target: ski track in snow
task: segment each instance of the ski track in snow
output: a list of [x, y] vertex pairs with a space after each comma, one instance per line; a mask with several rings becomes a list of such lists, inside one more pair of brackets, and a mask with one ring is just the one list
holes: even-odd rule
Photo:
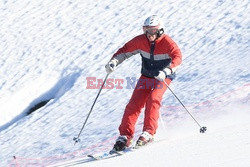
[[[181, 48], [183, 55], [183, 62], [178, 72], [176, 80], [171, 84], [172, 89], [183, 102], [201, 122], [207, 125], [213, 132], [207, 138], [220, 137], [216, 133], [223, 132], [215, 129], [230, 127], [235, 130], [234, 124], [240, 124], [249, 115], [244, 111], [249, 110], [250, 56], [250, 40], [249, 1], [202, 0], [162, 1], [137, 1], [133, 0], [125, 1], [116, 1], [112, 0], [91, 2], [83, 1], [38, 0], [34, 1], [26, 0], [0, 1], [0, 79], [0, 166], [7, 166], [11, 164], [19, 164], [23, 166], [30, 164], [37, 166], [56, 163], [56, 162], [83, 156], [91, 152], [108, 150], [112, 145], [118, 134], [118, 128], [125, 106], [134, 90], [127, 88], [128, 82], [127, 78], [138, 78], [140, 74], [140, 55], [134, 56], [122, 64], [109, 78], [124, 80], [123, 89], [105, 89], [99, 98], [86, 127], [81, 136], [81, 143], [74, 145], [73, 137], [77, 136], [98, 91], [97, 89], [87, 89], [87, 77], [95, 77], [100, 80], [106, 76], [104, 66], [108, 61], [114, 52], [128, 40], [142, 32], [142, 24], [146, 17], [152, 14], [156, 14], [163, 18], [166, 33], [170, 35]], [[166, 92], [163, 100], [161, 111], [164, 124], [159, 123], [159, 138], [166, 138], [172, 140], [182, 138], [193, 136], [197, 131], [197, 127], [170, 92]], [[28, 116], [27, 111], [35, 104], [48, 99], [52, 100], [43, 107]], [[141, 124], [144, 117], [140, 116], [136, 136], [141, 133]], [[208, 151], [202, 154], [208, 156], [214, 153], [206, 147], [200, 147]], [[192, 147], [192, 138], [188, 138], [188, 146]], [[193, 142], [198, 141], [199, 137], [194, 136]], [[206, 143], [213, 146], [213, 141]], [[182, 124], [187, 125], [184, 131]], [[177, 146], [173, 143], [169, 148]], [[232, 164], [239, 161], [231, 160]], [[200, 160], [204, 158], [201, 153]], [[246, 154], [241, 154], [241, 159]], [[228, 163], [220, 165], [228, 166]], [[235, 111], [240, 114], [233, 114]], [[185, 149], [185, 153], [190, 151]], [[14, 154], [17, 159], [13, 159]], [[237, 118], [236, 122], [233, 118]]]

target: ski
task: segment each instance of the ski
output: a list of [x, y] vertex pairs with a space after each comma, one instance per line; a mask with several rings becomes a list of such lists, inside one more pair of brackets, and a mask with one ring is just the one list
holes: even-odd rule
[[106, 159], [119, 156], [123, 154], [115, 153], [115, 152], [111, 154], [110, 152], [104, 152], [102, 153], [94, 154], [90, 154], [85, 157], [79, 158], [80, 159], [75, 159], [59, 163], [48, 166], [51, 167], [69, 167], [82, 164], [88, 163], [94, 161]]
[[130, 152], [132, 152], [136, 150], [145, 148], [153, 143], [158, 142], [165, 141], [163, 140], [157, 140], [159, 141], [154, 141], [149, 143], [145, 145], [140, 146], [135, 144], [134, 144], [122, 151], [116, 151], [114, 150], [101, 152], [97, 153], [89, 154], [85, 157], [80, 158], [67, 161], [51, 165], [49, 166], [52, 167], [68, 167], [83, 164], [95, 161], [104, 160], [106, 159], [118, 157]]
[[94, 160], [99, 160], [111, 158], [123, 155], [128, 152], [131, 152], [133, 149], [133, 147], [130, 147], [126, 148], [126, 149], [122, 151], [118, 151], [112, 150], [108, 152], [106, 152], [99, 154], [89, 154], [88, 157], [93, 159]]
[[129, 147], [128, 146], [125, 150], [119, 151], [117, 151], [112, 149], [111, 151], [100, 153], [94, 154], [90, 154], [86, 156], [90, 158], [93, 160], [99, 160], [111, 158], [121, 156], [129, 152], [135, 151], [136, 150], [141, 149], [152, 144], [153, 143], [163, 141], [161, 140], [157, 141], [153, 141], [144, 145], [140, 145], [134, 144]]
[[119, 154], [111, 154], [108, 152], [104, 152], [106, 153], [96, 154], [91, 154], [87, 155], [88, 157], [93, 159], [94, 160], [99, 160], [106, 159], [114, 157], [119, 156]]

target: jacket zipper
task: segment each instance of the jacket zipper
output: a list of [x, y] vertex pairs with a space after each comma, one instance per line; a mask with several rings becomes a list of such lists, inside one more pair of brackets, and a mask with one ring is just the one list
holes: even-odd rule
[[150, 51], [150, 60], [154, 60], [154, 54], [155, 46], [155, 42], [151, 42]]
[[155, 42], [151, 42], [150, 49], [150, 60], [153, 61], [154, 61], [154, 54], [155, 46]]

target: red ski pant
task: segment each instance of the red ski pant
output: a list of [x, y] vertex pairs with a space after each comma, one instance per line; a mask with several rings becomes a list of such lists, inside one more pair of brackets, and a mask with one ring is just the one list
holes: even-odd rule
[[[164, 82], [161, 82], [153, 78], [148, 78], [142, 75], [139, 79], [136, 86], [134, 90], [131, 98], [125, 109], [121, 124], [119, 127], [120, 135], [124, 135], [128, 137], [128, 139], [132, 139], [135, 131], [135, 125], [138, 118], [140, 114], [142, 109], [145, 107], [144, 123], [143, 130], [148, 132], [153, 135], [156, 133], [156, 130], [158, 126], [159, 110], [161, 103], [162, 97], [164, 93], [167, 89], [167, 87]], [[172, 82], [168, 78], [164, 80], [166, 81], [168, 85]]]

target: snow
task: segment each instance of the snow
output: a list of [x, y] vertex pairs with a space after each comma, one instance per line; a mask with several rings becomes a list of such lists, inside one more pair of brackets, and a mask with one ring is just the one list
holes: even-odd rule
[[[228, 127], [218, 129], [214, 132], [214, 128], [210, 126], [210, 132], [206, 133], [206, 135], [200, 134], [194, 134], [191, 136], [186, 136], [172, 140], [168, 140], [156, 143], [152, 145], [132, 153], [129, 153], [121, 157], [116, 158], [105, 161], [101, 161], [94, 163], [88, 166], [112, 166], [115, 164], [119, 164], [119, 166], [127, 166], [125, 165], [134, 166], [198, 166], [249, 166], [249, 155], [245, 152], [249, 152], [249, 139], [250, 135], [246, 129], [249, 129], [249, 123], [246, 123], [244, 127], [238, 126], [233, 126], [228, 129]], [[249, 121], [249, 115], [248, 118]]]
[[[150, 1], [144, 0], [114, 1], [110, 0], [90, 2], [86, 1], [54, 0], [6, 0], [0, 2], [0, 79], [0, 166], [46, 166], [85, 157], [90, 153], [106, 151], [110, 149], [118, 135], [118, 129], [125, 106], [132, 93], [131, 83], [140, 76], [140, 55], [133, 56], [116, 69], [108, 78], [114, 79], [114, 88], [103, 90], [80, 137], [81, 142], [74, 145], [73, 137], [77, 136], [99, 90], [88, 88], [88, 77], [94, 77], [99, 81], [103, 80], [106, 75], [104, 67], [114, 52], [126, 42], [136, 35], [142, 33], [142, 24], [148, 15], [156, 14], [163, 18], [165, 25], [165, 30], [176, 42], [180, 47], [183, 54], [183, 62], [177, 73], [177, 77], [170, 86], [177, 95], [202, 126], [207, 126], [208, 131], [200, 135], [198, 126], [169, 91], [164, 96], [161, 109], [161, 117], [155, 143], [144, 148], [116, 158], [79, 165], [80, 166], [217, 166], [249, 166], [250, 145], [249, 141], [250, 69], [250, 38], [249, 1], [212, 0]], [[50, 100], [46, 105], [30, 114], [26, 114], [36, 105], [46, 100]], [[137, 124], [135, 140], [141, 132], [143, 117], [143, 112]]]

